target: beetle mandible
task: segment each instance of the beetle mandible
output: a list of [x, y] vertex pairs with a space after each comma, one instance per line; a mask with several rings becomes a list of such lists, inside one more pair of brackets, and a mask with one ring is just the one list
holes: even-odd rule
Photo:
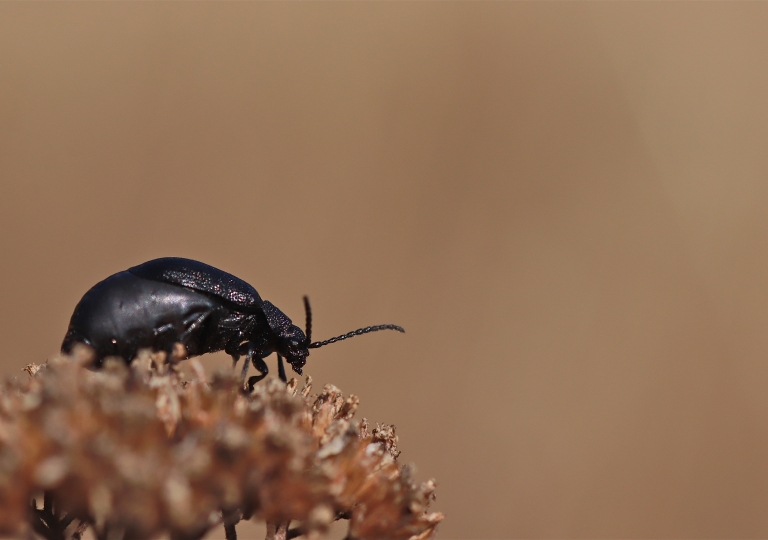
[[365, 327], [324, 341], [311, 342], [311, 311], [308, 298], [304, 296], [306, 316], [306, 334], [272, 303], [262, 299], [254, 287], [233, 275], [201, 262], [185, 258], [170, 257], [155, 259], [115, 274], [96, 284], [85, 294], [75, 308], [61, 350], [68, 355], [77, 343], [86, 344], [95, 350], [95, 367], [100, 366], [106, 356], [119, 356], [129, 363], [143, 347], [170, 355], [176, 343], [183, 343], [188, 357], [224, 350], [236, 364], [241, 355], [246, 357], [241, 374], [244, 381], [251, 362], [260, 374], [248, 379], [249, 388], [267, 375], [269, 370], [263, 358], [277, 352], [279, 376], [283, 381], [287, 381], [282, 358], [286, 359], [296, 373], [301, 375], [309, 350], [362, 334], [388, 329], [404, 332], [402, 327], [390, 324]]

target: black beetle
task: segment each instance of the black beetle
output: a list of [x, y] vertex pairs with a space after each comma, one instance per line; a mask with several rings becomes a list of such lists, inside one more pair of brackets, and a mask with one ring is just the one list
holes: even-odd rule
[[311, 342], [311, 313], [308, 298], [304, 297], [306, 316], [306, 334], [270, 302], [261, 299], [254, 287], [239, 278], [209, 265], [189, 259], [171, 257], [152, 260], [113, 275], [98, 283], [87, 292], [76, 306], [61, 348], [68, 355], [77, 343], [83, 343], [95, 349], [95, 367], [99, 367], [106, 356], [118, 356], [130, 362], [142, 347], [171, 354], [176, 343], [184, 344], [188, 357], [224, 350], [236, 363], [241, 355], [247, 356], [242, 372], [244, 380], [251, 362], [260, 374], [248, 380], [249, 388], [265, 377], [269, 370], [263, 359], [275, 351], [278, 356], [279, 375], [283, 382], [287, 380], [282, 360], [284, 356], [296, 373], [301, 374], [310, 350], [365, 333], [388, 329], [404, 332], [403, 328], [390, 324], [366, 327], [320, 342]]

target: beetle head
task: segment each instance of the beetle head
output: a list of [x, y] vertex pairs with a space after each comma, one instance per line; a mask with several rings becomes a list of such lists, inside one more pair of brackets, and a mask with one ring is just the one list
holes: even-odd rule
[[300, 375], [302, 374], [302, 369], [306, 362], [306, 357], [310, 354], [307, 345], [307, 339], [303, 331], [295, 325], [291, 325], [290, 327], [284, 330], [278, 338], [278, 353], [285, 357], [287, 362], [289, 363], [294, 371]]

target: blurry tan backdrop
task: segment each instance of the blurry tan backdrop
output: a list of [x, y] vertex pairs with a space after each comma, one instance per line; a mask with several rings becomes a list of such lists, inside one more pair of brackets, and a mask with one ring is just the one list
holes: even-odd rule
[[[311, 353], [308, 373], [361, 396], [366, 417], [397, 424], [405, 461], [418, 463], [420, 476], [439, 479], [437, 509], [447, 512], [443, 538], [572, 537], [768, 537], [768, 105], [768, 3], [0, 3], [0, 330], [3, 376], [56, 353], [74, 305], [90, 286], [113, 272], [158, 256], [178, 255], [200, 259], [244, 278], [295, 320], [303, 320], [301, 294], [312, 296], [318, 339], [371, 323], [397, 322], [409, 333], [368, 336]], [[207, 365], [227, 365], [219, 356]]]

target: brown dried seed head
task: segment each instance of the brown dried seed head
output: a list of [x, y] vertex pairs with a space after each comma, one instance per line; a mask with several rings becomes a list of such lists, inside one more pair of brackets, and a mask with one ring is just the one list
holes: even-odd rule
[[[129, 369], [121, 360], [106, 362], [103, 370], [92, 372], [84, 369], [86, 349], [76, 361], [69, 357], [52, 359], [46, 366], [27, 366], [28, 380], [5, 382], [0, 392], [0, 534], [19, 534], [37, 514], [27, 510], [31, 497], [46, 489], [55, 507], [94, 527], [101, 538], [119, 533], [124, 540], [142, 539], [165, 533], [177, 538], [200, 538], [219, 521], [222, 509], [228, 515], [243, 514], [274, 523], [298, 521], [303, 533], [312, 536], [324, 531], [338, 513], [350, 514], [350, 536], [357, 538], [429, 538], [443, 515], [427, 512], [434, 495], [434, 481], [415, 486], [408, 471], [397, 464], [397, 437], [393, 426], [379, 425], [369, 433], [365, 419], [359, 426], [353, 418], [360, 402], [356, 396], [344, 397], [338, 388], [327, 384], [318, 396], [310, 397], [311, 380], [308, 376], [300, 392], [294, 379], [288, 386], [275, 380], [258, 385], [250, 397], [243, 394], [239, 379], [229, 373], [216, 373], [209, 385], [202, 366], [192, 359], [193, 381], [182, 381], [180, 370], [159, 355], [144, 351]], [[174, 356], [180, 358], [187, 352], [175, 349]]]

